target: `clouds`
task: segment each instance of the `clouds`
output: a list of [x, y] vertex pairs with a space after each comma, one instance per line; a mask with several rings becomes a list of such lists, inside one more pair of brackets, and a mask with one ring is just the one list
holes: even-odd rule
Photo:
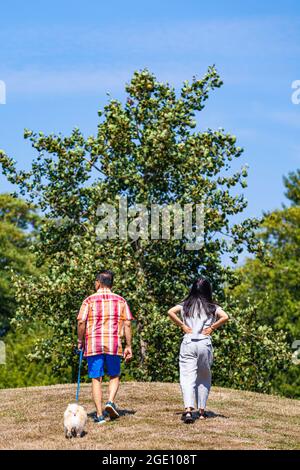
[[[127, 51], [136, 54], [150, 54], [155, 53], [159, 55], [167, 53], [188, 54], [217, 52], [226, 57], [250, 55], [257, 57], [264, 56], [268, 53], [279, 55], [284, 52], [289, 55], [299, 52], [300, 48], [298, 39], [300, 22], [299, 17], [282, 18], [278, 17], [250, 18], [244, 17], [229, 19], [204, 19], [200, 17], [193, 19], [191, 14], [191, 19], [154, 22], [145, 20], [139, 23], [128, 21], [124, 22], [112, 21], [100, 21], [97, 27], [62, 25], [47, 26], [43, 25], [32, 28], [20, 28], [16, 31], [13, 27], [2, 27], [0, 34], [1, 43], [9, 46], [5, 50], [10, 53], [22, 51], [33, 57], [40, 57], [43, 52], [55, 51], [58, 55], [63, 54], [71, 54], [73, 59], [77, 59], [73, 52], [78, 52], [78, 58], [83, 53], [91, 57], [95, 54], [115, 54], [119, 55]], [[2, 47], [1, 54], [5, 52]]]
[[[93, 9], [80, 2], [80, 10], [73, 9], [69, 12], [65, 2], [49, 6], [46, 14], [38, 6], [35, 12], [29, 11], [24, 21], [21, 17], [16, 27], [14, 14], [9, 24], [2, 21], [0, 32], [0, 80], [5, 81], [7, 88], [7, 104], [0, 107], [0, 145], [22, 162], [29, 159], [28, 150], [24, 150], [21, 133], [23, 126], [50, 132], [56, 129], [66, 133], [75, 123], [88, 132], [96, 123], [97, 105], [105, 103], [107, 90], [114, 97], [123, 98], [124, 84], [130, 80], [133, 71], [147, 66], [160, 80], [167, 81], [178, 88], [183, 80], [204, 74], [208, 66], [215, 63], [225, 85], [212, 93], [205, 109], [199, 116], [199, 128], [223, 128], [237, 135], [239, 145], [245, 147], [244, 159], [250, 164], [250, 186], [248, 190], [251, 211], [259, 214], [263, 197], [265, 208], [280, 204], [282, 197], [281, 177], [299, 163], [299, 147], [300, 107], [291, 103], [291, 82], [299, 78], [300, 32], [300, 19], [286, 3], [283, 8], [290, 16], [255, 16], [253, 2], [247, 7], [244, 2], [238, 2], [230, 9], [227, 2], [216, 2], [212, 5], [194, 1], [172, 5], [170, 15], [164, 2], [156, 2], [156, 8], [139, 7], [139, 14], [125, 2], [119, 3], [119, 11], [115, 12], [104, 2], [91, 2]], [[264, 1], [259, 7], [270, 11]], [[277, 4], [273, 2], [272, 11], [276, 10]]]
[[5, 77], [10, 93], [35, 96], [35, 95], [48, 94], [60, 96], [74, 94], [87, 94], [94, 93], [99, 94], [107, 91], [108, 92], [112, 90], [117, 91], [123, 90], [125, 81], [128, 81], [128, 70], [124, 70], [92, 69], [69, 69], [67, 70], [31, 67], [26, 67], [19, 71], [7, 71]]
[[294, 57], [300, 53], [299, 29], [300, 25], [300, 18], [265, 17], [267, 18], [205, 19], [176, 20], [156, 23], [144, 21], [138, 24], [128, 21], [124, 23], [112, 22], [99, 22], [99, 27], [94, 27], [63, 25], [52, 26], [42, 25], [35, 28], [23, 27], [15, 31], [13, 26], [2, 28], [0, 32], [2, 74], [11, 91], [17, 93], [87, 93], [110, 90], [119, 91], [121, 86], [129, 79], [134, 69], [148, 66], [158, 74], [160, 79], [170, 81], [177, 86], [185, 78], [195, 73], [203, 74], [209, 64], [216, 63], [228, 86], [269, 86], [268, 82], [280, 79], [282, 57]]
[[294, 111], [273, 111], [267, 114], [268, 118], [272, 120], [277, 123], [282, 127], [282, 126], [287, 127], [290, 129], [292, 128], [296, 129], [300, 129], [300, 105], [299, 108]]

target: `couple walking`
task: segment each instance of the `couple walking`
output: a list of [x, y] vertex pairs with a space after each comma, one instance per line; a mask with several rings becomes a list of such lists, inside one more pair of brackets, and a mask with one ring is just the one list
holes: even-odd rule
[[[92, 394], [96, 409], [95, 423], [105, 424], [104, 410], [113, 419], [118, 418], [119, 414], [115, 404], [115, 398], [119, 389], [121, 368], [121, 357], [127, 362], [132, 358], [131, 336], [131, 322], [133, 318], [126, 300], [112, 292], [113, 280], [113, 272], [105, 270], [98, 274], [95, 283], [96, 293], [84, 300], [77, 318], [78, 322], [78, 349], [84, 349], [84, 355], [88, 363], [88, 374], [92, 381]], [[195, 408], [195, 402], [201, 419], [205, 419], [205, 409], [211, 385], [211, 367], [213, 359], [213, 351], [211, 337], [213, 332], [228, 320], [228, 316], [218, 305], [213, 302], [211, 285], [208, 280], [200, 278], [195, 281], [188, 295], [183, 301], [172, 308], [168, 312], [170, 319], [182, 329], [184, 333], [179, 356], [180, 382], [185, 410], [182, 417], [186, 423], [192, 423], [194, 419], [192, 412]], [[104, 408], [102, 406], [102, 380], [106, 371], [109, 378], [109, 397]], [[124, 335], [126, 343], [124, 352], [122, 348], [122, 339]]]

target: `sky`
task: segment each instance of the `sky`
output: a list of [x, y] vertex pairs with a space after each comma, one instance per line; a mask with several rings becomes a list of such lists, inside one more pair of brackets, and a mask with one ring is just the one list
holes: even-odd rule
[[[23, 138], [24, 128], [51, 133], [69, 134], [74, 127], [79, 127], [86, 135], [95, 134], [98, 121], [97, 111], [103, 107], [108, 99], [107, 92], [112, 98], [124, 99], [124, 86], [135, 70], [147, 67], [154, 73], [159, 81], [166, 81], [179, 88], [184, 80], [203, 75], [209, 65], [215, 64], [224, 82], [223, 87], [212, 92], [204, 111], [198, 114], [198, 125], [200, 130], [222, 128], [237, 136], [237, 144], [245, 149], [243, 157], [234, 163], [233, 171], [238, 166], [249, 164], [248, 188], [244, 192], [249, 202], [245, 216], [261, 216], [262, 212], [278, 208], [285, 201], [282, 177], [300, 166], [300, 106], [292, 103], [292, 83], [300, 78], [300, 1], [280, 1], [224, 1], [205, 2], [198, 0], [154, 0], [150, 2], [132, 1], [84, 1], [70, 0], [45, 2], [14, 0], [0, 4], [0, 80], [6, 84], [6, 104], [0, 104], [0, 147], [18, 162], [18, 168], [28, 168], [35, 152]], [[11, 191], [12, 187], [0, 174], [0, 192]]]

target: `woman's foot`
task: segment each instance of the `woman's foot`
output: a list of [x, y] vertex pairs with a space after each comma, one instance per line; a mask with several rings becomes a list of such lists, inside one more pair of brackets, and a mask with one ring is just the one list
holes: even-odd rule
[[183, 414], [183, 420], [185, 424], [190, 424], [194, 422], [194, 419], [191, 411], [185, 411]]
[[207, 419], [207, 415], [204, 409], [200, 409], [199, 412], [199, 418], [200, 420], [204, 420]]

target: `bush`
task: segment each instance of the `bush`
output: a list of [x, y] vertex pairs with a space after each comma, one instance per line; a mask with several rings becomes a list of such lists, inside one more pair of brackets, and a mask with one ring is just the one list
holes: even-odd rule
[[12, 329], [2, 340], [5, 344], [6, 350], [6, 364], [0, 364], [0, 388], [9, 388], [24, 387], [40, 385], [51, 385], [59, 383], [67, 383], [71, 381], [71, 371], [67, 367], [62, 374], [56, 375], [53, 373], [52, 364], [42, 359], [38, 362], [29, 356], [33, 351], [37, 338], [42, 338], [48, 336], [39, 325], [35, 325], [34, 327], [23, 332]]

